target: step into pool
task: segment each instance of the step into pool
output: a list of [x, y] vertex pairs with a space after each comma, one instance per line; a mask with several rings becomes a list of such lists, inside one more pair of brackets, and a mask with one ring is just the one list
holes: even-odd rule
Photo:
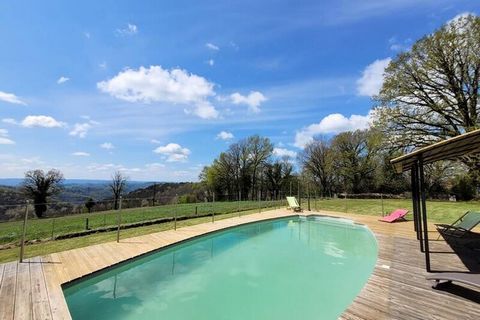
[[371, 231], [366, 227], [344, 219], [316, 216], [307, 218], [295, 217], [283, 218], [244, 225], [202, 236], [164, 249], [68, 285], [64, 287], [64, 293], [72, 319], [184, 319], [201, 320], [230, 319], [234, 320], [257, 319], [337, 319], [358, 294], [367, 281], [374, 268], [377, 257], [377, 242]]

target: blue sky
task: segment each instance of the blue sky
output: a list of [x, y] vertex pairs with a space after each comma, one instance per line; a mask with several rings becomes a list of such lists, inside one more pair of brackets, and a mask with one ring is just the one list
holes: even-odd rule
[[210, 162], [233, 141], [254, 134], [268, 136], [275, 143], [277, 155], [294, 154], [315, 135], [330, 135], [346, 130], [368, 127], [371, 98], [381, 85], [383, 69], [391, 58], [454, 17], [465, 12], [479, 13], [480, 2], [457, 0], [285, 1], [26, 1], [17, 0], [0, 2], [0, 178], [22, 177], [25, 170], [58, 168], [69, 178], [108, 179], [114, 170], [121, 169], [133, 180], [179, 181], [196, 180], [202, 167]]

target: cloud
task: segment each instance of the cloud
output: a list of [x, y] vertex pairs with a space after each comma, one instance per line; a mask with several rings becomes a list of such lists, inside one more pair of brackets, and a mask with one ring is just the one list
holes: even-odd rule
[[189, 149], [181, 147], [179, 144], [173, 143], [166, 144], [168, 145], [158, 147], [152, 151], [155, 153], [160, 154], [164, 156], [167, 162], [183, 162], [187, 160], [190, 153], [191, 153]]
[[116, 98], [131, 102], [141, 102], [145, 103], [158, 102], [190, 105], [194, 106], [193, 113], [202, 118], [209, 119], [218, 117], [218, 112], [215, 108], [208, 100], [209, 96], [215, 96], [214, 85], [204, 78], [180, 69], [165, 70], [160, 66], [150, 66], [148, 69], [142, 66], [138, 70], [132, 69], [127, 69], [119, 73], [114, 77], [108, 80], [97, 83], [98, 89]]
[[295, 158], [297, 155], [298, 154], [294, 151], [283, 148], [277, 148], [277, 147], [273, 149], [273, 154], [278, 157], [282, 157], [287, 156], [293, 158]]
[[150, 142], [153, 144], [160, 144], [161, 142], [159, 140], [155, 139], [151, 139]]
[[294, 145], [300, 148], [302, 148], [314, 139], [315, 136], [323, 134], [336, 134], [341, 132], [358, 130], [367, 129], [370, 125], [372, 114], [371, 110], [366, 116], [358, 115], [352, 115], [348, 118], [339, 113], [331, 114], [325, 117], [318, 123], [310, 125], [296, 132]]
[[70, 78], [63, 76], [62, 76], [57, 80], [57, 84], [62, 84], [70, 80]]
[[257, 91], [251, 91], [247, 96], [241, 95], [241, 94], [237, 92], [230, 95], [230, 100], [231, 100], [233, 104], [239, 105], [243, 104], [248, 106], [249, 111], [256, 113], [260, 112], [260, 108], [259, 108], [262, 103], [268, 99], [261, 93]]
[[12, 118], [5, 118], [1, 120], [3, 121], [1, 122], [9, 124], [16, 125], [18, 124], [16, 120]]
[[1, 91], [0, 92], [0, 101], [3, 101], [9, 103], [15, 104], [26, 105], [26, 103], [22, 101], [19, 97], [14, 94]]
[[364, 96], [368, 96], [372, 97], [378, 94], [383, 84], [384, 76], [384, 71], [390, 62], [392, 58], [385, 58], [387, 59], [377, 60], [366, 67], [363, 73], [361, 78], [357, 80], [357, 91], [359, 95]]
[[103, 143], [99, 146], [102, 148], [107, 150], [111, 150], [115, 148], [115, 147], [112, 143], [108, 142], [104, 142], [106, 143]]
[[53, 128], [58, 127], [62, 127], [66, 126], [66, 123], [58, 121], [52, 117], [43, 115], [29, 115], [22, 120], [21, 125], [24, 127], [29, 127], [27, 128], [36, 127]]
[[80, 152], [73, 152], [72, 154], [73, 156], [88, 157], [90, 156], [90, 153], [84, 152], [78, 151]]
[[4, 129], [0, 129], [0, 145], [11, 145], [15, 144], [15, 142], [9, 138], [8, 131], [9, 130]]
[[91, 122], [87, 122], [85, 123], [75, 123], [74, 127], [69, 133], [69, 135], [73, 136], [77, 136], [80, 138], [85, 138], [88, 132], [92, 127], [92, 126]]
[[220, 48], [216, 45], [212, 43], [208, 42], [210, 43], [206, 43], [205, 46], [209, 49], [215, 51], [219, 51]]
[[138, 33], [138, 27], [134, 24], [128, 23], [126, 27], [124, 28], [120, 28], [116, 30], [117, 34], [121, 36], [130, 36], [134, 35]]
[[100, 68], [105, 70], [107, 68], [107, 64], [105, 61], [103, 62], [98, 65], [99, 67]]
[[390, 46], [390, 50], [398, 52], [401, 51], [405, 51], [409, 49], [411, 45], [412, 40], [409, 38], [405, 39], [404, 41], [400, 41], [395, 37], [391, 37], [388, 41], [388, 42]]
[[234, 138], [234, 135], [230, 132], [225, 131], [221, 131], [216, 137], [217, 139], [226, 140], [230, 140]]
[[208, 65], [210, 66], [214, 66], [215, 62], [213, 59], [209, 59], [207, 62]]

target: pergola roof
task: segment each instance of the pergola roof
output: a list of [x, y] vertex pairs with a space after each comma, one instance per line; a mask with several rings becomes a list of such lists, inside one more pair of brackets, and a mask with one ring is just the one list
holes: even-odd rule
[[420, 148], [410, 153], [396, 158], [390, 161], [395, 168], [395, 170], [399, 173], [406, 171], [412, 168], [416, 161], [421, 158], [423, 159], [423, 164], [426, 164], [442, 160], [455, 160], [467, 155], [480, 154], [480, 129], [472, 131], [422, 148]]

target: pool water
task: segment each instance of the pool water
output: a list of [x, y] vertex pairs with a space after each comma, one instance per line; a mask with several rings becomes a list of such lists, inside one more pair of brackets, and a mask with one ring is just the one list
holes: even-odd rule
[[299, 218], [295, 217], [260, 222], [233, 228], [194, 239], [130, 262], [64, 288], [64, 294], [73, 319], [193, 319], [198, 320], [239, 319], [336, 319], [348, 306], [364, 286], [373, 270], [377, 256], [377, 243], [369, 229], [348, 220], [324, 217]]

